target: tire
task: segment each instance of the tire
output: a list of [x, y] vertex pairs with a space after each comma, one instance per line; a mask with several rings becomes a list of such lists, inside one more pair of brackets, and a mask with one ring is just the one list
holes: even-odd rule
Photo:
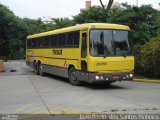
[[76, 71], [74, 67], [71, 67], [69, 70], [69, 80], [72, 85], [77, 86], [81, 84], [80, 81], [78, 81], [75, 75], [76, 75]]
[[34, 66], [34, 71], [38, 76], [39, 72], [39, 67], [37, 63], [35, 61], [33, 68]]
[[44, 76], [43, 67], [41, 63], [39, 65], [39, 75]]

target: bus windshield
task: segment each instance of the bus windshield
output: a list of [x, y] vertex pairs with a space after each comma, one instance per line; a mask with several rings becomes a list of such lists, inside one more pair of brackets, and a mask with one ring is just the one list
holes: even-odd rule
[[98, 29], [92, 29], [90, 32], [90, 54], [97, 57], [102, 56], [106, 57], [107, 56], [119, 56], [123, 55], [124, 56], [131, 55], [131, 47], [130, 42], [128, 38], [128, 31], [122, 30], [110, 30], [104, 29], [106, 30]]

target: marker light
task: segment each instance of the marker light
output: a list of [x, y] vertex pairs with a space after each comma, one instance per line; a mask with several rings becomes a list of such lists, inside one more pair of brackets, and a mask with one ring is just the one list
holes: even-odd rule
[[100, 76], [100, 80], [104, 80], [104, 77], [102, 76]]
[[129, 78], [130, 77], [127, 73], [126, 77]]
[[107, 82], [109, 79], [110, 78], [106, 78]]

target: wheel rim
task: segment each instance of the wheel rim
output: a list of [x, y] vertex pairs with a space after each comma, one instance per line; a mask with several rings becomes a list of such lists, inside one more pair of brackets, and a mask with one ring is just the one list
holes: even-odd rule
[[71, 79], [72, 81], [76, 81], [76, 77], [75, 73], [77, 73], [73, 71], [71, 74]]
[[40, 71], [42, 71], [42, 65], [40, 65], [39, 68]]
[[44, 74], [42, 69], [43, 69], [42, 65], [40, 63], [39, 70], [40, 75], [44, 76], [42, 75]]

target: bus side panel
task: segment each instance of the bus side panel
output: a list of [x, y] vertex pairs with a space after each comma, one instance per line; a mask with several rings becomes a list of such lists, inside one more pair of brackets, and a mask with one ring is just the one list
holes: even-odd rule
[[39, 61], [43, 66], [43, 70], [44, 72], [68, 78], [68, 69], [70, 66], [71, 65], [75, 67], [75, 69], [80, 69], [80, 65], [79, 61], [80, 57], [80, 49], [78, 48], [55, 48], [49, 49], [45, 48], [47, 49], [28, 49], [26, 52], [26, 61], [27, 65], [33, 68], [33, 65], [34, 61], [37, 62]]
[[44, 65], [43, 63], [42, 68], [43, 66], [43, 71], [47, 73], [52, 74], [63, 77], [68, 78], [68, 69], [66, 68], [53, 66], [49, 65]]

